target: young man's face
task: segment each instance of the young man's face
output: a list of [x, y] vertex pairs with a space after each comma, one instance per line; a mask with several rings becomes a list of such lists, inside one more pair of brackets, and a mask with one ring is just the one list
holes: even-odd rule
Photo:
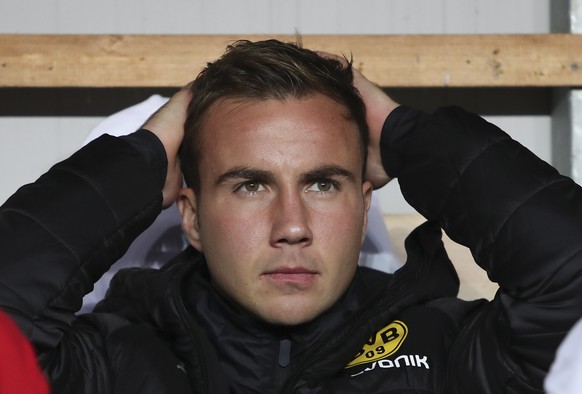
[[317, 94], [304, 99], [254, 101], [234, 100], [221, 101], [212, 108], [204, 122], [199, 170], [201, 186], [198, 196], [188, 189], [184, 191], [180, 202], [185, 232], [191, 244], [204, 253], [214, 282], [226, 295], [265, 321], [276, 324], [293, 325], [309, 321], [327, 309], [343, 294], [353, 277], [365, 231], [371, 196], [371, 183], [362, 181], [362, 165], [356, 124], [346, 119], [346, 108], [325, 96]]

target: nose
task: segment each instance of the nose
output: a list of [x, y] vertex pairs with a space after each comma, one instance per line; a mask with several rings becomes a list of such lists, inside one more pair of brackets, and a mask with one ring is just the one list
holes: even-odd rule
[[311, 244], [313, 237], [309, 223], [309, 209], [305, 202], [301, 197], [301, 191], [288, 191], [277, 196], [276, 201], [272, 209], [273, 227], [272, 225], [271, 242], [272, 246], [279, 247], [286, 245], [296, 245], [298, 244], [306, 246]]

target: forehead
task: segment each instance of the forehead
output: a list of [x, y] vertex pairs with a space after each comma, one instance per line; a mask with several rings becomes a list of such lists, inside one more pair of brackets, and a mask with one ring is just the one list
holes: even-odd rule
[[361, 165], [358, 130], [356, 124], [350, 120], [345, 106], [321, 94], [315, 94], [305, 98], [280, 100], [272, 99], [258, 101], [258, 100], [229, 99], [218, 102], [210, 109], [202, 126], [200, 138], [200, 170], [209, 165], [236, 160], [245, 160], [250, 163], [236, 163], [240, 165], [255, 165], [260, 161], [276, 160], [289, 163], [297, 163], [310, 157], [322, 161], [343, 161], [347, 164]]

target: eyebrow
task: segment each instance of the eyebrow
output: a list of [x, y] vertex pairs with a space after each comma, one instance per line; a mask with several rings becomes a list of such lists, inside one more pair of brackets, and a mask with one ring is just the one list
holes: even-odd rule
[[[270, 171], [249, 167], [236, 167], [229, 170], [218, 177], [215, 182], [216, 186], [226, 183], [230, 180], [237, 179], [245, 179], [267, 184], [275, 182], [275, 175]], [[340, 176], [351, 180], [355, 179], [354, 174], [350, 171], [340, 166], [330, 165], [323, 166], [320, 166], [301, 175], [300, 179], [301, 183], [309, 183], [324, 179]]]
[[215, 185], [219, 185], [227, 182], [233, 179], [246, 179], [256, 181], [262, 183], [271, 183], [274, 181], [275, 177], [273, 173], [269, 171], [262, 170], [250, 167], [236, 167], [229, 170], [218, 177], [215, 182]]
[[333, 165], [327, 165], [318, 167], [306, 173], [301, 176], [301, 183], [310, 183], [314, 182], [318, 180], [341, 176], [348, 179], [353, 181], [355, 179], [354, 174], [350, 171], [342, 167]]

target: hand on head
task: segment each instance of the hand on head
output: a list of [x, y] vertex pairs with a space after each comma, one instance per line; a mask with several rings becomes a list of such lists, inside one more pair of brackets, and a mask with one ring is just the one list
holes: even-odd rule
[[[167, 155], [168, 169], [166, 180], [163, 190], [163, 209], [171, 206], [176, 200], [183, 181], [178, 154], [184, 135], [184, 124], [186, 117], [188, 105], [191, 99], [191, 84], [188, 84], [171, 97], [169, 101], [146, 121], [142, 127], [154, 133], [160, 140], [164, 146]], [[381, 88], [363, 76], [359, 70], [353, 68], [353, 84], [360, 94], [366, 107], [366, 117], [369, 130], [369, 141], [366, 177], [373, 185], [375, 189], [380, 188], [390, 181], [390, 177], [385, 171], [382, 164], [379, 147], [382, 128], [386, 118], [391, 111], [398, 106]], [[316, 52], [321, 56], [339, 61], [347, 66], [347, 58], [320, 51]]]
[[[380, 153], [380, 140], [383, 124], [389, 113], [399, 105], [388, 96], [380, 87], [369, 80], [358, 70], [353, 67], [353, 85], [359, 91], [366, 108], [366, 118], [369, 130], [369, 138], [368, 155], [366, 177], [373, 185], [376, 190], [390, 181], [390, 176], [386, 173], [382, 164]], [[347, 66], [348, 62], [345, 57], [319, 51], [316, 52], [323, 57], [336, 60]]]
[[165, 149], [168, 162], [168, 169], [165, 184], [163, 190], [163, 209], [171, 206], [176, 200], [183, 183], [182, 176], [178, 154], [184, 135], [184, 123], [186, 118], [187, 108], [191, 98], [190, 83], [172, 96], [168, 102], [157, 111], [146, 121], [142, 127], [154, 133], [161, 141]]

